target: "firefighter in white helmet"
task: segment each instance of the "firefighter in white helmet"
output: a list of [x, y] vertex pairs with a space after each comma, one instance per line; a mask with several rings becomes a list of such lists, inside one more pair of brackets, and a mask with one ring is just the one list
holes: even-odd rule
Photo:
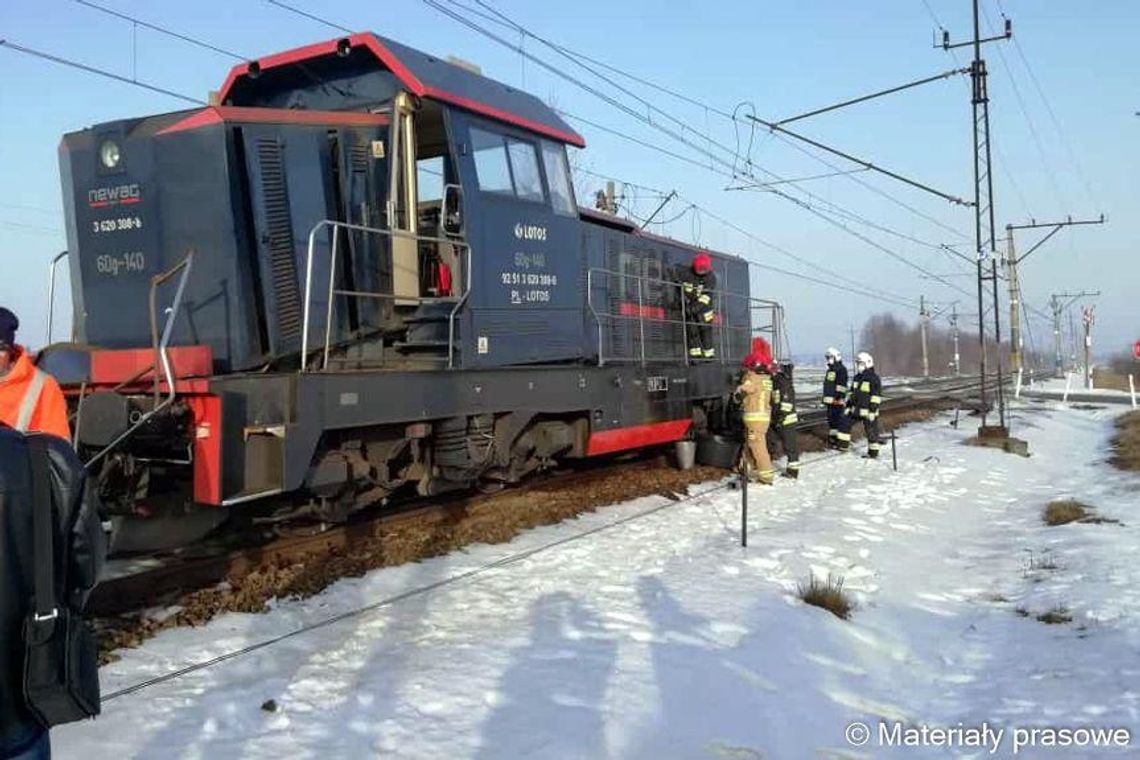
[[877, 458], [881, 447], [881, 441], [879, 419], [879, 410], [882, 402], [881, 391], [881, 381], [874, 368], [874, 361], [872, 355], [866, 352], [860, 352], [856, 358], [856, 367], [858, 371], [851, 385], [848, 396], [847, 411], [853, 421], [862, 421], [868, 444], [867, 458]]
[[829, 435], [828, 446], [845, 452], [850, 446], [850, 421], [845, 412], [846, 401], [848, 392], [848, 371], [843, 362], [840, 352], [837, 348], [831, 347], [824, 353], [827, 366], [824, 380], [822, 404], [826, 409]]

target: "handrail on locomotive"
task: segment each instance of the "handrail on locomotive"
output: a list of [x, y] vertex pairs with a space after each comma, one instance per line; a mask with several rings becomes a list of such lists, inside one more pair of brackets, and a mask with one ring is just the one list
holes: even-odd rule
[[[332, 242], [329, 247], [330, 259], [323, 354], [320, 370], [327, 370], [331, 346], [331, 336], [336, 296], [412, 301], [418, 304], [439, 303], [454, 303], [448, 318], [448, 369], [454, 368], [455, 318], [467, 299], [471, 289], [472, 277], [471, 253], [469, 244], [460, 237], [442, 237], [421, 235], [397, 229], [377, 228], [329, 219], [325, 219], [316, 223], [310, 231], [308, 239], [302, 324], [301, 371], [308, 371], [309, 342], [311, 314], [313, 263], [317, 234], [322, 230], [330, 227], [333, 231]], [[378, 292], [339, 289], [335, 288], [340, 235], [341, 229], [390, 237], [401, 237], [423, 243], [452, 246], [464, 249], [464, 292], [458, 297], [414, 297]]]
[[[595, 266], [587, 271], [587, 309], [597, 326], [598, 367], [612, 362], [646, 364], [651, 361], [683, 361], [686, 365], [690, 364], [688, 329], [689, 322], [681, 282], [619, 272]], [[742, 359], [748, 351], [752, 336], [762, 336], [768, 339], [776, 356], [790, 356], [786, 340], [786, 330], [783, 306], [775, 301], [717, 290], [717, 312], [721, 317], [721, 322], [710, 326], [715, 332], [718, 349], [717, 363], [724, 364]], [[630, 283], [636, 286], [637, 301], [635, 314], [599, 312], [594, 300], [595, 281], [597, 277], [617, 279], [621, 284]], [[606, 334], [605, 324], [616, 324], [618, 320], [637, 323], [637, 355], [605, 355]], [[646, 322], [652, 325], [670, 325], [679, 327], [682, 341], [664, 339], [667, 353], [656, 356], [646, 353]], [[745, 324], [729, 324], [725, 322], [729, 313], [728, 305], [742, 302], [746, 306], [748, 316]], [[659, 297], [646, 306], [645, 292], [651, 286], [661, 291], [673, 291], [669, 297]], [[739, 343], [730, 340], [732, 334], [745, 332], [750, 340]], [[613, 301], [614, 286], [602, 287], [607, 301]], [[663, 316], [647, 317], [648, 309], [661, 309]], [[675, 303], [680, 311], [671, 317], [669, 310]], [[678, 345], [682, 348], [681, 356], [675, 355]], [[609, 336], [612, 345], [616, 336], [612, 332]], [[734, 354], [731, 349], [737, 345], [741, 346]]]
[[[181, 308], [186, 285], [192, 269], [194, 254], [192, 248], [183, 260], [169, 270], [152, 278], [149, 297], [153, 345], [155, 360], [153, 367], [154, 381], [154, 404], [152, 409], [138, 417], [128, 429], [124, 431], [85, 463], [85, 468], [89, 470], [108, 453], [159, 413], [174, 403], [176, 396], [176, 383], [168, 352], [174, 326]], [[160, 286], [175, 276], [180, 270], [181, 274], [171, 306], [166, 309], [167, 319], [160, 339], [157, 334], [157, 291]], [[167, 398], [159, 400], [160, 384], [158, 376], [158, 368], [161, 367], [167, 386]]]

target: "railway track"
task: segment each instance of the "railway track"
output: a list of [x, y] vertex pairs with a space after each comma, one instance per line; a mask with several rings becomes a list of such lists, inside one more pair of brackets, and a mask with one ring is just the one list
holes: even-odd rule
[[[475, 494], [365, 513], [345, 525], [311, 526], [304, 531], [243, 546], [217, 546], [213, 550], [136, 562], [137, 570], [122, 572], [99, 583], [87, 607], [105, 638], [104, 652], [132, 642], [132, 625], [145, 629], [142, 639], [159, 628], [195, 623], [228, 609], [252, 611], [273, 596], [313, 594], [340, 577], [453, 550], [473, 541], [506, 540], [522, 529], [559, 520], [603, 505], [648, 495], [682, 493], [688, 485], [722, 477], [725, 471], [700, 467], [684, 472], [672, 468], [659, 451], [583, 464], [576, 469], [535, 477], [520, 485], [492, 494]], [[956, 402], [966, 408], [978, 380], [953, 379], [886, 387], [883, 413], [886, 420], [922, 407], [947, 408]], [[799, 431], [826, 440], [826, 412], [805, 401]], [[183, 617], [167, 623], [149, 616], [147, 610], [172, 607]], [[507, 524], [501, 527], [493, 525], [500, 513]]]

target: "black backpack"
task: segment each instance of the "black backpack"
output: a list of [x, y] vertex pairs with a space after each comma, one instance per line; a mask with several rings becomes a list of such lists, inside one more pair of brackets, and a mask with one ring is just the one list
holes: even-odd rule
[[94, 497], [87, 492], [84, 469], [68, 444], [47, 434], [27, 435], [32, 481], [33, 522], [34, 602], [24, 624], [25, 661], [24, 690], [28, 708], [45, 728], [96, 716], [100, 710], [97, 642], [81, 612], [105, 559], [106, 544]]

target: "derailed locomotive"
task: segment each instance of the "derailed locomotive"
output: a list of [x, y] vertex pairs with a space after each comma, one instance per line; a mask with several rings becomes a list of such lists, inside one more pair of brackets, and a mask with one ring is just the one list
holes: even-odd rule
[[[235, 507], [290, 514], [303, 509], [332, 520], [405, 489], [424, 494], [514, 481], [563, 457], [588, 457], [674, 441], [718, 425], [734, 373], [754, 331], [779, 331], [779, 306], [750, 297], [748, 264], [738, 257], [711, 252], [716, 276], [716, 361], [689, 361], [679, 275], [698, 249], [646, 233], [618, 217], [577, 207], [565, 148], [585, 142], [554, 111], [532, 96], [486, 78], [467, 64], [442, 60], [367, 32], [237, 65], [205, 108], [106, 123], [64, 136], [60, 151], [75, 319], [74, 342], [45, 349], [40, 365], [57, 376], [74, 402], [76, 446], [98, 477], [105, 502], [115, 516], [209, 528]], [[144, 540], [153, 545], [183, 532], [159, 530]]]

